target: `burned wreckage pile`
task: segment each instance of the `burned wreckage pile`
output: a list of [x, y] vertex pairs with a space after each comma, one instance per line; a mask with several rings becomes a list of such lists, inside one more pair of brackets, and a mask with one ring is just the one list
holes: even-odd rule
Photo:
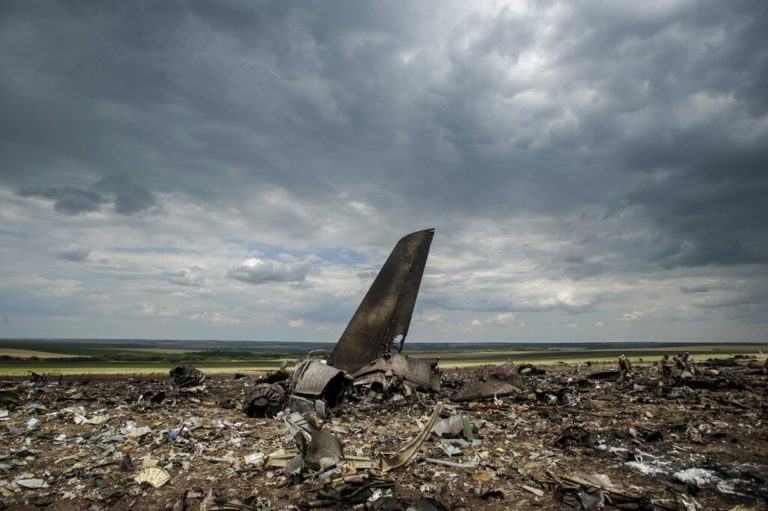
[[436, 392], [440, 391], [440, 378], [436, 363], [407, 357], [401, 353], [410, 322], [434, 231], [430, 229], [414, 233], [400, 240], [380, 271], [327, 361], [305, 360], [299, 363], [289, 378], [285, 370], [268, 376], [267, 380], [257, 385], [245, 408], [251, 417], [267, 417], [287, 403], [292, 411], [301, 413], [314, 412], [321, 418], [327, 418], [330, 412], [340, 407], [352, 387], [369, 389], [368, 399], [378, 399], [397, 390], [409, 396], [418, 388]]
[[0, 393], [0, 509], [156, 509], [181, 510], [354, 509], [388, 510], [561, 509], [570, 510], [631, 509], [642, 510], [766, 509], [768, 462], [765, 394], [768, 387], [766, 368], [753, 359], [644, 363], [631, 368], [559, 364], [545, 367], [511, 364], [467, 370], [440, 370], [433, 361], [407, 357], [401, 353], [433, 232], [412, 233], [398, 243], [328, 360], [309, 358], [266, 375], [207, 376], [191, 366], [179, 366], [166, 378], [34, 378], [4, 379]]

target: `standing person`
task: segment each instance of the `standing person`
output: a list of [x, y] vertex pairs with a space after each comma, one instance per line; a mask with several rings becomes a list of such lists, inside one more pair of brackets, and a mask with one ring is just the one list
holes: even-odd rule
[[695, 374], [695, 363], [694, 359], [690, 353], [686, 351], [684, 361], [685, 369], [691, 373], [691, 374]]
[[664, 383], [668, 383], [672, 376], [672, 369], [673, 365], [669, 358], [669, 354], [664, 354], [661, 361], [662, 379]]
[[631, 365], [630, 361], [626, 358], [624, 354], [620, 354], [618, 361], [619, 366], [623, 379], [631, 379]]

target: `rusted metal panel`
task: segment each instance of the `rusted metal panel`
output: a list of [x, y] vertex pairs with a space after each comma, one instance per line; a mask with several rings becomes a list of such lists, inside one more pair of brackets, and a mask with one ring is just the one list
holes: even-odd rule
[[330, 365], [351, 373], [391, 351], [396, 339], [401, 340], [397, 350], [402, 349], [402, 343], [407, 334], [435, 229], [428, 229], [410, 234], [404, 237], [397, 243], [338, 342], [329, 359]]

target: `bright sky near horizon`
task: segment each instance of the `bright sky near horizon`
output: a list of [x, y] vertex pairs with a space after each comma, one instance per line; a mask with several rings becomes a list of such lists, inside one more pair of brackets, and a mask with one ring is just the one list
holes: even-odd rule
[[412, 341], [765, 341], [768, 313], [768, 4], [765, 0], [571, 1], [474, 2], [458, 1], [189, 1], [183, 2], [54, 1], [0, 2], [0, 337], [50, 337], [299, 340], [336, 341], [396, 240], [408, 233], [433, 226], [436, 230], [409, 337]]

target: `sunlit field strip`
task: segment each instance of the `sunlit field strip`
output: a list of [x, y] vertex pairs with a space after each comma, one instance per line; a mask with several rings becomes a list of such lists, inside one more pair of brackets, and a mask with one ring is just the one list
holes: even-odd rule
[[136, 348], [132, 347], [122, 348], [118, 348], [96, 347], [90, 349], [97, 350], [107, 351], [136, 352], [156, 353], [161, 354], [179, 354], [203, 352], [206, 350], [200, 349], [172, 348]]
[[19, 358], [25, 358], [36, 357], [41, 359], [54, 358], [75, 358], [80, 355], [77, 355], [53, 352], [33, 350], [9, 348], [0, 348], [0, 356], [9, 356]]
[[[107, 364], [96, 366], [88, 366], [84, 365], [70, 366], [63, 364], [55, 366], [42, 366], [33, 364], [10, 367], [0, 364], [0, 376], [23, 376], [28, 375], [30, 371], [50, 377], [55, 377], [59, 375], [127, 375], [138, 374], [147, 375], [154, 374], [166, 376], [175, 365], [143, 364], [120, 365], [116, 364], [111, 365]], [[211, 366], [200, 364], [196, 366], [207, 374], [252, 373], [262, 373], [279, 368], [279, 364], [268, 363], [262, 364], [239, 364]]]

